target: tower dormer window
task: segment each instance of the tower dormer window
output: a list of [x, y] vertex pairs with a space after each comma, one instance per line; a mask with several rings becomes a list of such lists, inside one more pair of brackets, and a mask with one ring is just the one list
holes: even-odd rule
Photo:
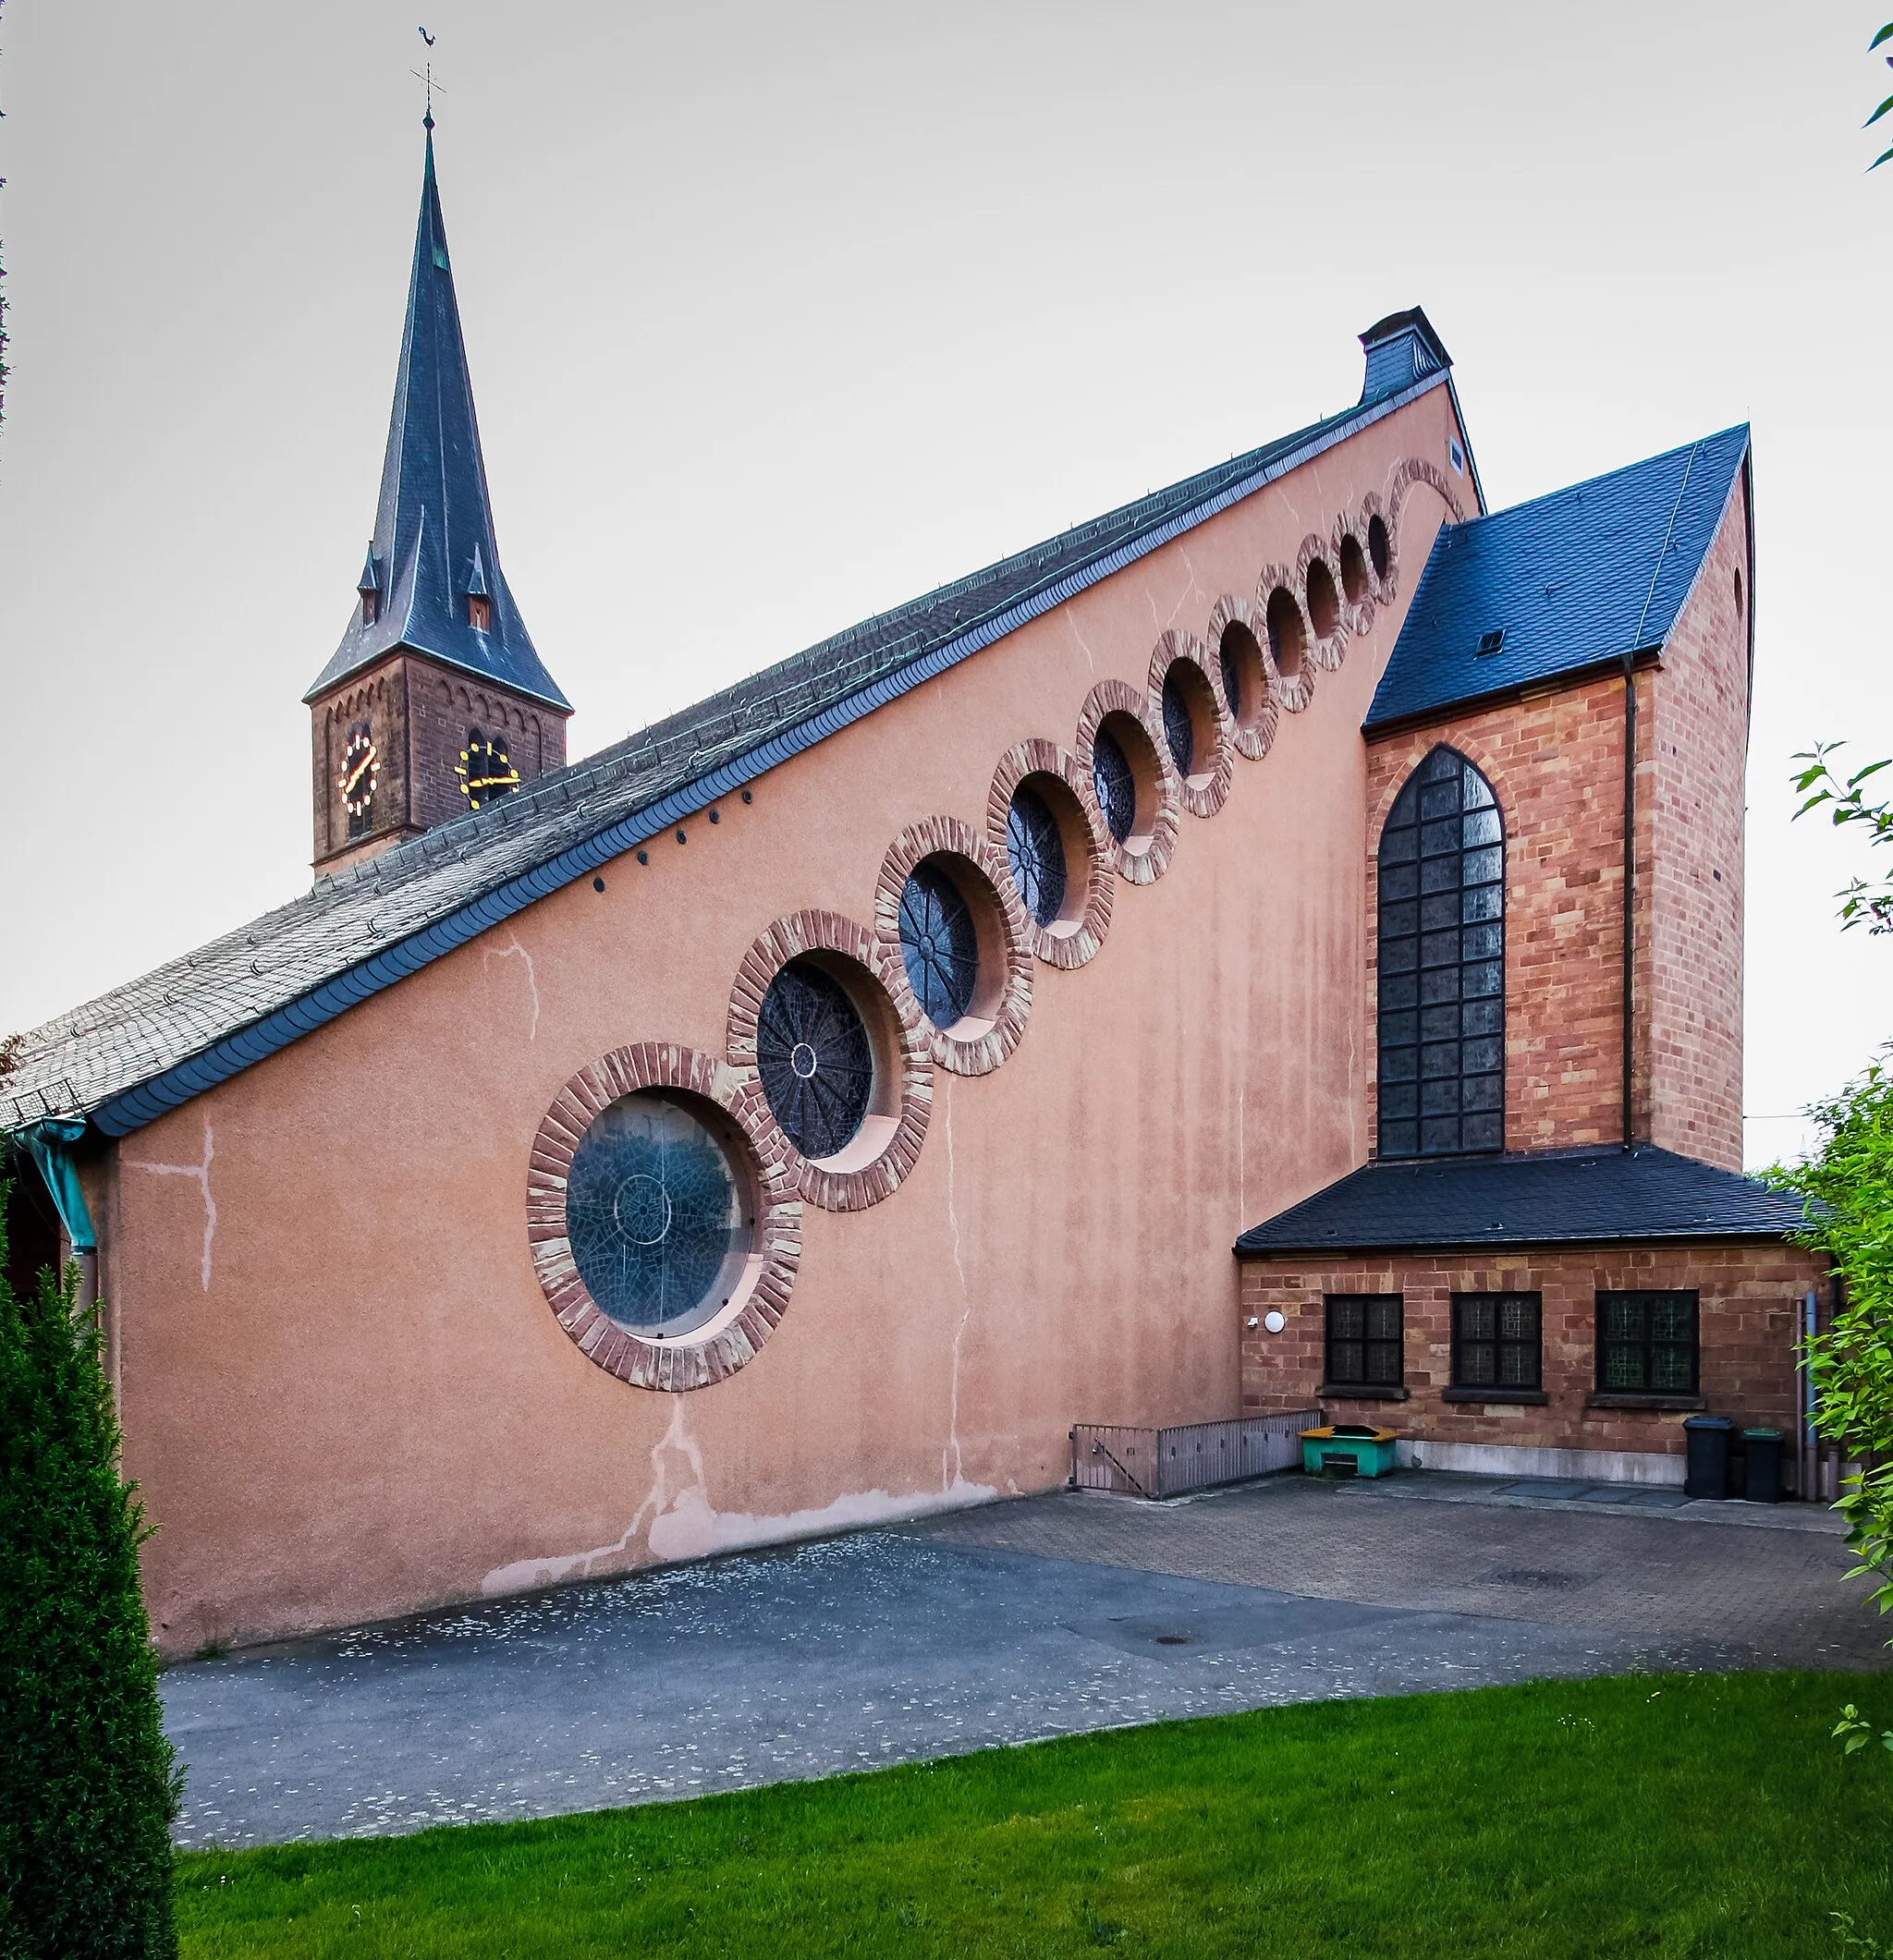
[[373, 625], [378, 620], [381, 607], [380, 584], [372, 541], [364, 562], [358, 588], [361, 612], [361, 621], [364, 626]]
[[482, 547], [477, 542], [472, 554], [467, 585], [469, 625], [476, 630], [483, 632], [490, 628], [492, 618], [491, 590], [484, 566]]

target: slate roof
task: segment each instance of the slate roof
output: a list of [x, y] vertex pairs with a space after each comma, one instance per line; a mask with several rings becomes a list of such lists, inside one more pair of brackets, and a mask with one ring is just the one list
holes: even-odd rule
[[[570, 705], [539, 658], [501, 569], [436, 179], [430, 116], [410, 285], [374, 529], [360, 592], [378, 598], [377, 617], [365, 624], [365, 603], [359, 602], [336, 652], [303, 698], [311, 700], [399, 646], [498, 682], [568, 713]], [[468, 594], [483, 592], [492, 600], [490, 626], [477, 630], [469, 620]]]
[[52, 1114], [85, 1114], [102, 1133], [122, 1136], [277, 1050], [535, 901], [651, 838], [1247, 496], [1450, 378], [1438, 368], [1406, 384], [1366, 394], [1355, 407], [1233, 458], [843, 632], [479, 811], [465, 813], [349, 870], [321, 879], [310, 894], [30, 1033], [0, 1108], [0, 1126], [18, 1126]]
[[1382, 1250], [1736, 1238], [1782, 1238], [1806, 1224], [1802, 1203], [1750, 1178], [1650, 1145], [1625, 1151], [1619, 1147], [1467, 1158], [1373, 1162], [1242, 1235], [1235, 1244], [1238, 1258], [1317, 1253], [1327, 1256]]
[[[1363, 726], [1367, 732], [1618, 662], [1625, 652], [1648, 653], [1664, 646], [1711, 545], [1732, 489], [1749, 454], [1749, 427], [1740, 425], [1603, 477], [1438, 531]], [[1502, 630], [1502, 644], [1489, 655], [1479, 652], [1483, 637]]]

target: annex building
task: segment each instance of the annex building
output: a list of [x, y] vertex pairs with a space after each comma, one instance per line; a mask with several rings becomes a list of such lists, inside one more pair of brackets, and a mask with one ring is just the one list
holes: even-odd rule
[[294, 1632], [1061, 1484], [1073, 1421], [1168, 1423], [1319, 1406], [1334, 1419], [1382, 1418], [1443, 1466], [1679, 1481], [1687, 1412], [1796, 1423], [1795, 1333], [1818, 1274], [1789, 1205], [1741, 1175], [1743, 772], [1751, 704], [1754, 553], [1748, 431], [1735, 427], [1521, 506], [1488, 514], [1443, 344], [1417, 309], [1371, 327], [1359, 403], [815, 645], [592, 756], [567, 762], [564, 698], [506, 582], [480, 449], [431, 140], [375, 528], [340, 643], [310, 688], [314, 885], [304, 896], [31, 1033], [0, 1106], [18, 1165], [9, 1219], [16, 1267], [76, 1250], [102, 1293], [127, 1460], [158, 1530], [144, 1551], [153, 1623], [168, 1650]]

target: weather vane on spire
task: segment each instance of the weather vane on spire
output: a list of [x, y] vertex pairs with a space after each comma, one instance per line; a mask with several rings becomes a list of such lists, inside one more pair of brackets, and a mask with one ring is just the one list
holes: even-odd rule
[[[434, 127], [432, 113], [432, 96], [438, 85], [433, 81], [431, 59], [424, 64], [424, 70], [414, 70], [409, 72], [416, 78], [423, 80], [426, 90], [426, 112], [423, 127], [431, 131]], [[430, 50], [435, 43], [436, 38], [422, 26], [416, 29]]]

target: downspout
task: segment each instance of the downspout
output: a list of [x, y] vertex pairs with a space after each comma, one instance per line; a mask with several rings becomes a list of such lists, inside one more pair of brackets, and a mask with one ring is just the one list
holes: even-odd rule
[[23, 1130], [21, 1137], [47, 1187], [73, 1253], [79, 1264], [82, 1304], [89, 1307], [98, 1299], [98, 1260], [96, 1236], [71, 1152], [71, 1146], [81, 1139], [86, 1128], [83, 1120], [54, 1117], [41, 1120]]
[[1624, 700], [1624, 769], [1623, 790], [1622, 969], [1621, 1129], [1622, 1147], [1627, 1152], [1634, 1148], [1633, 1117], [1634, 943], [1635, 863], [1634, 859], [1637, 703], [1633, 666], [1634, 654], [1628, 650], [1623, 656]]

